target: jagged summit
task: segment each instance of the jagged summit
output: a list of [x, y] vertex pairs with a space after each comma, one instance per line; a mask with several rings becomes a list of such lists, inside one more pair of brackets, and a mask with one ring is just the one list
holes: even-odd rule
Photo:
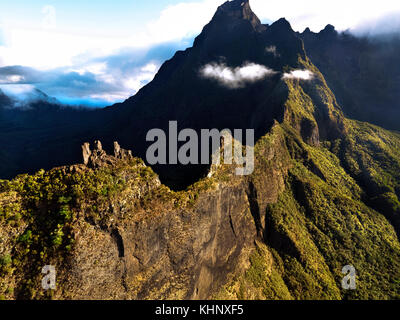
[[285, 18], [281, 18], [269, 26], [268, 31], [268, 32], [273, 33], [281, 37], [286, 37], [284, 38], [290, 37], [294, 35], [294, 32], [289, 22]]
[[267, 27], [261, 23], [259, 19], [251, 9], [249, 1], [235, 0], [233, 1], [228, 1], [219, 6], [211, 21], [205, 26], [201, 34], [195, 40], [194, 46], [199, 46], [205, 42], [209, 43], [218, 42], [225, 39], [229, 40], [233, 38], [244, 37], [250, 33], [266, 31]]
[[290, 22], [283, 17], [273, 23], [271, 26], [272, 27], [274, 26], [276, 28], [284, 28], [293, 31], [292, 26], [291, 28]]
[[338, 35], [338, 33], [333, 25], [329, 24], [320, 32], [320, 35], [328, 37], [334, 37]]
[[323, 31], [328, 32], [335, 32], [335, 27], [333, 25], [329, 24], [327, 24], [325, 28], [324, 27]]
[[333, 25], [329, 24], [327, 24], [324, 29], [323, 29], [318, 33], [312, 32], [308, 26], [302, 33], [297, 32], [299, 33], [296, 33], [301, 36], [299, 37], [309, 36], [314, 37], [312, 36], [327, 37], [334, 37], [339, 34], [338, 32]]
[[303, 34], [311, 34], [312, 32], [308, 26], [303, 32]]
[[234, 18], [235, 19], [243, 19], [249, 21], [254, 28], [260, 27], [261, 23], [259, 19], [252, 10], [250, 6], [249, 0], [236, 0], [232, 1], [228, 1], [219, 7], [213, 19], [226, 19], [226, 18], [230, 19]]

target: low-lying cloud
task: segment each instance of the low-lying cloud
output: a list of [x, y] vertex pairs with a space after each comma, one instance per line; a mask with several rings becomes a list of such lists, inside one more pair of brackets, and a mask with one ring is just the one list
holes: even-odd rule
[[388, 14], [378, 19], [372, 19], [364, 21], [350, 30], [354, 35], [359, 36], [381, 37], [384, 36], [394, 36], [399, 38], [400, 34], [400, 11]]
[[307, 70], [294, 70], [289, 73], [284, 73], [282, 78], [285, 79], [291, 79], [306, 80], [311, 80], [314, 78], [314, 74], [311, 71]]
[[17, 84], [8, 84], [4, 85], [0, 84], [0, 96], [4, 95], [8, 98], [6, 101], [6, 105], [0, 105], [0, 108], [14, 108], [25, 109], [27, 110], [31, 108], [31, 104], [41, 101], [42, 102], [47, 102], [53, 104], [60, 104], [60, 102], [56, 99], [48, 96], [44, 93], [31, 85]]
[[228, 88], [234, 89], [239, 88], [243, 88], [249, 83], [260, 81], [277, 73], [273, 70], [263, 65], [252, 63], [246, 63], [240, 67], [232, 68], [222, 63], [212, 63], [204, 66], [201, 70], [201, 74], [204, 78], [213, 79], [217, 81], [222, 85]]

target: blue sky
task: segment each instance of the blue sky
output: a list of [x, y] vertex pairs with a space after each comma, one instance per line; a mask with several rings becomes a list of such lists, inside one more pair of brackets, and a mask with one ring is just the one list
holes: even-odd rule
[[[141, 87], [152, 79], [163, 61], [171, 57], [176, 50], [191, 46], [194, 37], [211, 18], [217, 8], [225, 0], [158, 0], [154, 1], [142, 0], [14, 0], [0, 2], [0, 86], [9, 85], [32, 85], [64, 102], [73, 103], [82, 103], [89, 102], [93, 105], [106, 105], [123, 100], [136, 93]], [[400, 1], [382, 0], [378, 2], [340, 0], [327, 2], [318, 0], [293, 1], [289, 0], [272, 1], [266, 0], [251, 0], [251, 6], [264, 23], [286, 17], [296, 31], [302, 31], [308, 26], [314, 31], [319, 31], [328, 23], [335, 25], [339, 31], [350, 28], [354, 30], [373, 25], [376, 27], [381, 19], [389, 15], [400, 17]], [[398, 17], [396, 23], [400, 24]]]
[[112, 34], [116, 31], [120, 34], [125, 34], [139, 30], [140, 26], [153, 19], [157, 19], [161, 11], [168, 6], [183, 2], [190, 2], [183, 0], [163, 0], [151, 1], [129, 0], [71, 0], [67, 1], [63, 0], [15, 0], [11, 1], [1, 1], [0, 21], [11, 20], [28, 25], [41, 24], [43, 17], [42, 9], [46, 6], [53, 5], [57, 13], [57, 27], [64, 30], [81, 32], [88, 31], [91, 35], [94, 31], [103, 34]]

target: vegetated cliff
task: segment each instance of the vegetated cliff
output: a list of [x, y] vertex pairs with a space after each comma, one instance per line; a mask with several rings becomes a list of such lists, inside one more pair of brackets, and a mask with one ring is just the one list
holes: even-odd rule
[[[20, 176], [11, 181], [2, 181], [0, 185], [0, 255], [1, 259], [0, 296], [7, 299], [214, 299], [379, 299], [400, 298], [400, 245], [397, 235], [399, 231], [400, 135], [368, 124], [345, 119], [323, 77], [309, 61], [300, 58], [298, 63], [314, 71], [315, 77], [311, 82], [287, 78], [282, 84], [287, 93], [283, 118], [259, 139], [255, 147], [255, 170], [252, 175], [242, 177], [234, 175], [234, 165], [220, 165], [211, 177], [202, 179], [184, 191], [174, 192], [160, 182], [156, 174], [138, 158], [118, 159], [95, 151], [96, 166], [76, 165]], [[55, 265], [57, 272], [57, 290], [44, 291], [41, 286], [43, 265]], [[341, 288], [342, 268], [351, 264], [357, 269], [357, 290], [346, 291]]]

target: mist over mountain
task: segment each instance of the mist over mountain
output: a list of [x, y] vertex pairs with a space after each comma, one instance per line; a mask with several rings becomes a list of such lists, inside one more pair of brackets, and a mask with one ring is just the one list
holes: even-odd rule
[[351, 28], [351, 33], [359, 37], [380, 38], [388, 38], [399, 37], [400, 31], [400, 17], [399, 12], [393, 12], [377, 19], [370, 19], [361, 23], [357, 26]]
[[40, 90], [30, 85], [0, 85], [1, 95], [4, 97], [2, 101], [0, 99], [0, 107], [7, 108], [11, 108], [28, 109], [34, 107], [38, 107], [45, 104], [51, 104], [55, 106], [61, 106], [61, 104], [56, 98], [50, 97], [46, 94]]
[[400, 33], [388, 34], [373, 37], [367, 36], [357, 37], [348, 32], [338, 33], [333, 26], [329, 25], [319, 33], [313, 33], [308, 29], [298, 35], [303, 41], [308, 56], [324, 75], [345, 113], [352, 118], [373, 123], [394, 130], [400, 130], [400, 93], [398, 89], [400, 85], [400, 59], [399, 55], [400, 45]]
[[142, 48], [122, 48], [108, 55], [92, 57], [81, 57], [71, 66], [45, 70], [40, 70], [32, 67], [18, 66], [20, 65], [0, 67], [0, 85], [29, 86], [34, 86], [49, 95], [57, 98], [61, 103], [76, 106], [83, 105], [91, 107], [104, 107], [117, 102], [121, 102], [134, 94], [143, 86], [152, 80], [161, 63], [172, 56], [178, 50], [192, 44], [193, 38], [185, 39], [179, 41], [169, 42]]

